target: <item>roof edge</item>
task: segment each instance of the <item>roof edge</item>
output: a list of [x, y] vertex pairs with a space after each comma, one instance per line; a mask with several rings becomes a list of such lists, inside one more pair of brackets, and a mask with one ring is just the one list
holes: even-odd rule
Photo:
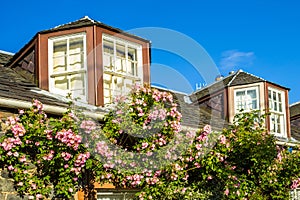
[[13, 56], [15, 53], [10, 52], [2, 50], [0, 50], [0, 53], [9, 55]]
[[289, 105], [289, 107], [296, 106], [294, 105], [300, 104], [300, 101], [296, 102], [295, 102]]

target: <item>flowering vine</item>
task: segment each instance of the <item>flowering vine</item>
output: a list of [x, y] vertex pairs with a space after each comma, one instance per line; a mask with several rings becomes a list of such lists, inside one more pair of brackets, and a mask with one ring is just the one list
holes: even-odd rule
[[54, 195], [63, 195], [69, 199], [77, 189], [78, 185], [78, 181], [82, 176], [82, 171], [91, 154], [86, 149], [81, 142], [81, 137], [78, 133], [78, 130], [75, 125], [74, 119], [67, 114], [60, 119], [48, 118], [43, 109], [43, 105], [38, 101], [34, 99], [32, 108], [26, 111], [20, 110], [19, 115], [8, 118], [6, 122], [5, 134], [0, 140], [0, 158], [1, 166], [7, 167], [12, 177], [15, 181], [15, 185], [16, 189], [21, 196], [27, 195], [29, 199], [44, 199], [54, 192]]
[[204, 126], [202, 130], [182, 130], [180, 109], [178, 103], [170, 93], [145, 86], [136, 86], [130, 96], [118, 98], [114, 109], [106, 115], [103, 126], [92, 120], [82, 117], [70, 110], [61, 117], [57, 118], [48, 118], [43, 109], [43, 105], [38, 101], [34, 99], [32, 108], [26, 111], [20, 110], [19, 114], [8, 118], [5, 123], [4, 135], [0, 139], [0, 166], [6, 168], [15, 182], [15, 187], [21, 196], [27, 195], [29, 199], [44, 199], [53, 195], [62, 195], [67, 198], [71, 198], [80, 187], [88, 187], [84, 184], [84, 178], [87, 174], [100, 183], [111, 183], [120, 188], [135, 188], [140, 190], [136, 195], [141, 200], [151, 199], [289, 199], [289, 191], [300, 186], [300, 154], [297, 146], [293, 147], [292, 154], [290, 147], [276, 145], [275, 137], [266, 131], [264, 116], [257, 112], [239, 114], [235, 117], [235, 122], [226, 129], [215, 133], [209, 125]]

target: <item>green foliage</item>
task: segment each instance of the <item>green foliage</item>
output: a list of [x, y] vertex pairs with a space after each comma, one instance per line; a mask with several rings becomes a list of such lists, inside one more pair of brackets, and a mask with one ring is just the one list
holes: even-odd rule
[[[171, 94], [146, 87], [135, 87], [132, 94], [125, 98], [121, 97], [117, 101], [115, 107], [105, 118], [105, 123], [101, 129], [92, 121], [74, 115], [70, 110], [59, 119], [47, 118], [42, 109], [42, 104], [35, 100], [32, 109], [20, 112], [19, 116], [9, 118], [6, 123], [5, 135], [0, 139], [0, 166], [8, 169], [15, 182], [15, 186], [20, 195], [28, 195], [33, 199], [42, 199], [50, 196], [51, 192], [70, 198], [80, 186], [79, 181], [83, 182], [83, 177], [89, 177], [101, 183], [112, 183], [118, 188], [135, 188], [141, 190], [137, 194], [137, 198], [144, 199], [253, 199], [265, 200], [270, 199], [288, 199], [290, 190], [296, 188], [300, 183], [300, 154], [297, 147], [293, 147], [292, 154], [289, 147], [276, 145], [275, 137], [265, 130], [265, 116], [258, 112], [242, 113], [236, 116], [233, 124], [221, 132], [212, 132], [209, 124], [197, 131], [182, 131], [180, 124], [181, 116]], [[82, 187], [89, 187], [86, 183]]]
[[48, 118], [43, 111], [43, 105], [35, 99], [32, 109], [25, 111], [21, 110], [19, 116], [9, 118], [6, 122], [6, 129], [5, 134], [0, 140], [1, 144], [0, 153], [1, 157], [0, 159], [2, 167], [7, 167], [15, 183], [15, 187], [21, 196], [27, 195], [32, 199], [43, 199], [50, 196], [51, 192], [55, 195], [62, 195], [69, 199], [74, 193], [78, 185], [78, 181], [82, 176], [82, 172], [86, 161], [89, 157], [89, 153], [81, 142], [81, 136], [78, 135], [78, 129], [74, 120], [71, 116], [71, 112], [66, 113], [61, 119]]

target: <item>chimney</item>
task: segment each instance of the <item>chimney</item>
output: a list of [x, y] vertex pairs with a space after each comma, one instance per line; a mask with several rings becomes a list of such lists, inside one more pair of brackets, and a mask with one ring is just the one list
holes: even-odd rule
[[218, 75], [217, 77], [216, 75], [215, 81], [219, 81], [223, 79], [224, 76], [222, 75]]
[[230, 70], [229, 75], [231, 75], [235, 73], [235, 71], [231, 71]]

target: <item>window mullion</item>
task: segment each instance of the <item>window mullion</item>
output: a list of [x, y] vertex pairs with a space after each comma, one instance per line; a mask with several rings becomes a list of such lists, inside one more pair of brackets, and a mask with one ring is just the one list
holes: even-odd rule
[[[128, 66], [129, 63], [128, 59], [129, 61], [128, 56], [128, 44], [123, 45], [125, 46], [125, 69], [126, 67], [125, 73], [128, 74], [128, 69], [129, 71]], [[124, 83], [125, 85], [125, 82]]]
[[[69, 64], [70, 66], [70, 57], [69, 59], [70, 54], [69, 47], [69, 38], [67, 38], [67, 53], [66, 57], [67, 56], [66, 60], [67, 62], [67, 66], [66, 64], [67, 68], [67, 70], [68, 72], [70, 68]], [[70, 92], [71, 90], [70, 85], [71, 87], [71, 81], [70, 83], [71, 79], [71, 76], [66, 76], [67, 80], [67, 88]]]
[[113, 46], [114, 50], [113, 48], [114, 52], [112, 53], [114, 53], [113, 58], [113, 71], [116, 71], [117, 69], [116, 65], [117, 55], [116, 44], [116, 40], [113, 40], [113, 42], [114, 48]]

